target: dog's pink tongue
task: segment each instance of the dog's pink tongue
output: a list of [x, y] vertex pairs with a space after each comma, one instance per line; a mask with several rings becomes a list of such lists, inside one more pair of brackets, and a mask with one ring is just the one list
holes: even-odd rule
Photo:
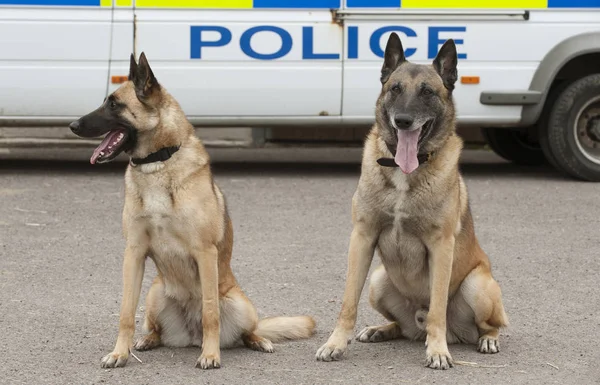
[[395, 157], [395, 162], [405, 174], [409, 174], [415, 170], [419, 165], [417, 156], [418, 148], [418, 141], [421, 129], [420, 129], [410, 131], [404, 130], [397, 130], [398, 136], [398, 142]]

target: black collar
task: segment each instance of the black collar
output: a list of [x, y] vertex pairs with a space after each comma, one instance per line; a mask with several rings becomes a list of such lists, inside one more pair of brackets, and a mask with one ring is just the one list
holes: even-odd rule
[[[399, 167], [395, 162], [393, 158], [382, 158], [384, 157], [377, 159], [377, 163], [382, 166], [387, 167]], [[417, 157], [419, 164], [420, 165], [430, 160], [434, 153], [430, 152], [431, 153], [423, 154], [419, 154]]]
[[143, 158], [131, 158], [131, 162], [135, 165], [144, 164], [168, 160], [175, 153], [179, 150], [180, 146], [173, 146], [171, 147], [166, 147], [148, 155], [147, 157]]

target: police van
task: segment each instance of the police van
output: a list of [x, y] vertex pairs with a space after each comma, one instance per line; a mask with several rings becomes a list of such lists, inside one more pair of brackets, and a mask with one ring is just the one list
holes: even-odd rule
[[97, 107], [104, 97], [126, 80], [130, 54], [145, 52], [159, 80], [178, 99], [192, 123], [198, 126], [251, 126], [260, 127], [291, 126], [356, 126], [373, 124], [375, 101], [380, 89], [379, 76], [385, 44], [392, 30], [400, 35], [409, 61], [431, 63], [445, 39], [455, 39], [459, 56], [459, 80], [455, 92], [459, 125], [482, 130], [490, 147], [502, 157], [524, 165], [548, 162], [568, 175], [583, 180], [600, 181], [600, 0], [0, 0], [0, 126], [66, 126], [69, 122]]

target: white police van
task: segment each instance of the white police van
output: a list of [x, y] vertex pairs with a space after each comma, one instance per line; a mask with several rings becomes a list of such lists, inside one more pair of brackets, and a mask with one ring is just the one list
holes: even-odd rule
[[444, 40], [454, 38], [459, 51], [459, 81], [455, 93], [459, 124], [482, 130], [489, 144], [500, 155], [517, 163], [534, 164], [547, 160], [557, 168], [578, 179], [600, 181], [600, 0], [0, 0], [0, 125], [62, 126], [93, 109], [127, 77], [129, 54], [145, 51], [157, 76], [180, 102], [191, 121], [198, 126], [249, 126], [370, 125], [374, 120], [374, 104], [380, 88], [379, 76], [385, 44], [391, 31], [400, 34], [409, 60], [422, 63], [431, 62]]

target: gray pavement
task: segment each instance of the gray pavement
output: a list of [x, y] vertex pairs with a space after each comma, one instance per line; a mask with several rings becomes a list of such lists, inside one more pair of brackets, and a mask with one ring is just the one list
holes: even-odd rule
[[[273, 355], [240, 348], [222, 351], [222, 369], [207, 371], [193, 368], [200, 350], [160, 348], [153, 351], [136, 353], [142, 364], [131, 357], [126, 368], [102, 369], [99, 360], [114, 347], [121, 294], [121, 261], [124, 243], [121, 231], [124, 162], [94, 166], [87, 163], [90, 151], [26, 150], [0, 152], [0, 327], [3, 332], [0, 342], [0, 383], [5, 384], [411, 384], [590, 384], [600, 383], [599, 353], [600, 331], [599, 185], [566, 179], [549, 169], [519, 168], [483, 151], [465, 151], [462, 166], [469, 188], [477, 235], [492, 261], [494, 274], [500, 283], [511, 326], [501, 334], [501, 352], [496, 355], [480, 355], [473, 346], [449, 346], [454, 359], [475, 364], [458, 366], [445, 372], [424, 368], [424, 344], [401, 340], [372, 344], [353, 342], [342, 362], [316, 362], [314, 353], [330, 334], [340, 309], [346, 269], [346, 254], [351, 229], [350, 201], [358, 180], [360, 149], [281, 149], [259, 150], [211, 149], [216, 180], [227, 196], [235, 231], [233, 269], [240, 283], [262, 315], [312, 314], [317, 320], [317, 334], [309, 340], [276, 344]], [[360, 305], [356, 330], [383, 322], [383, 318], [369, 307], [365, 289]], [[148, 262], [138, 317], [138, 334], [143, 316], [143, 299], [156, 269]]]

